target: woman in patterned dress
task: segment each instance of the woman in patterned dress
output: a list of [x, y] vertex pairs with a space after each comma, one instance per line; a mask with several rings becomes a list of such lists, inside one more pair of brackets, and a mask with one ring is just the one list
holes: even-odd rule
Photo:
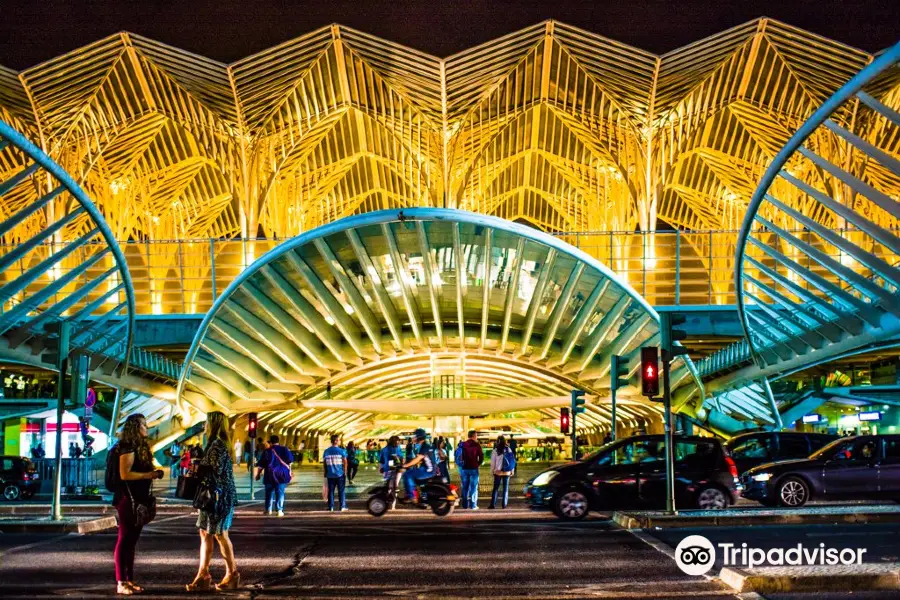
[[213, 551], [213, 537], [218, 543], [221, 554], [226, 564], [226, 574], [222, 581], [214, 587], [218, 590], [237, 589], [240, 585], [240, 575], [237, 570], [232, 543], [228, 533], [232, 523], [237, 494], [233, 474], [233, 461], [230, 450], [231, 446], [230, 431], [226, 415], [220, 412], [208, 413], [206, 428], [208, 443], [199, 466], [212, 476], [216, 486], [223, 494], [220, 510], [215, 513], [204, 510], [200, 510], [196, 525], [199, 531], [201, 543], [200, 550], [200, 565], [194, 581], [186, 586], [188, 591], [208, 591], [212, 581], [209, 569]]

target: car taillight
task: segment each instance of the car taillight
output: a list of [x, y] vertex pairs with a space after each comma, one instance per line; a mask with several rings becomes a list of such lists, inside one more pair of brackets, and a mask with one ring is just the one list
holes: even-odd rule
[[731, 457], [727, 456], [726, 455], [725, 460], [727, 465], [728, 465], [730, 473], [734, 478], [738, 478], [739, 474], [737, 469], [736, 464]]

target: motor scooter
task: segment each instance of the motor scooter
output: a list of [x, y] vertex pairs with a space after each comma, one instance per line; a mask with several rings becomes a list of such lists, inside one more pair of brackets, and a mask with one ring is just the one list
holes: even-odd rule
[[[420, 481], [418, 487], [418, 497], [417, 508], [430, 508], [435, 515], [442, 517], [452, 513], [459, 500], [457, 492], [457, 486], [451, 484], [438, 474], [434, 477]], [[370, 497], [367, 503], [367, 509], [370, 514], [377, 517], [383, 516], [388, 510], [393, 510], [396, 506], [399, 492], [401, 475], [404, 470], [401, 461], [391, 459], [389, 463], [389, 475], [383, 484], [375, 487], [369, 491]]]

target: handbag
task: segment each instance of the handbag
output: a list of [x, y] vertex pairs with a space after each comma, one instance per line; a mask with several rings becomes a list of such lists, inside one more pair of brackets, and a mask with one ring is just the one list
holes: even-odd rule
[[273, 448], [272, 453], [277, 459], [287, 470], [287, 477], [285, 481], [277, 483], [282, 483], [287, 484], [291, 482], [293, 476], [292, 471], [291, 465], [287, 464], [278, 454]]
[[221, 513], [221, 506], [223, 494], [221, 488], [216, 483], [215, 478], [208, 472], [202, 476], [197, 478], [199, 480], [192, 504], [194, 508], [205, 511], [218, 517]]
[[193, 500], [196, 495], [199, 482], [197, 477], [181, 475], [178, 478], [176, 488], [176, 497], [180, 499], [189, 499]]
[[135, 522], [135, 526], [142, 527], [154, 520], [157, 512], [156, 499], [151, 492], [145, 502], [136, 502], [129, 485], [125, 481], [125, 486], [131, 501]]

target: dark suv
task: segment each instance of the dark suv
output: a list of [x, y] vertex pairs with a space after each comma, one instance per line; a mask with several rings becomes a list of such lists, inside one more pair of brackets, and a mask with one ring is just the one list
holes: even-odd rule
[[6, 500], [28, 499], [40, 490], [41, 482], [34, 466], [27, 458], [16, 456], [0, 456], [0, 492]]
[[[590, 510], [629, 508], [665, 509], [665, 447], [663, 435], [645, 435], [627, 438], [606, 445], [580, 462], [557, 466], [541, 473], [530, 480], [525, 488], [526, 499], [532, 508], [550, 507], [559, 518], [575, 520], [585, 517]], [[725, 508], [738, 500], [741, 490], [736, 467], [721, 442], [715, 439], [692, 436], [675, 436], [674, 453], [676, 481], [676, 507], [681, 508], [699, 508], [704, 509]]]
[[836, 435], [798, 432], [757, 432], [738, 435], [726, 442], [726, 447], [737, 466], [739, 473], [743, 474], [749, 469], [762, 464], [799, 458], [804, 458], [840, 437]]

